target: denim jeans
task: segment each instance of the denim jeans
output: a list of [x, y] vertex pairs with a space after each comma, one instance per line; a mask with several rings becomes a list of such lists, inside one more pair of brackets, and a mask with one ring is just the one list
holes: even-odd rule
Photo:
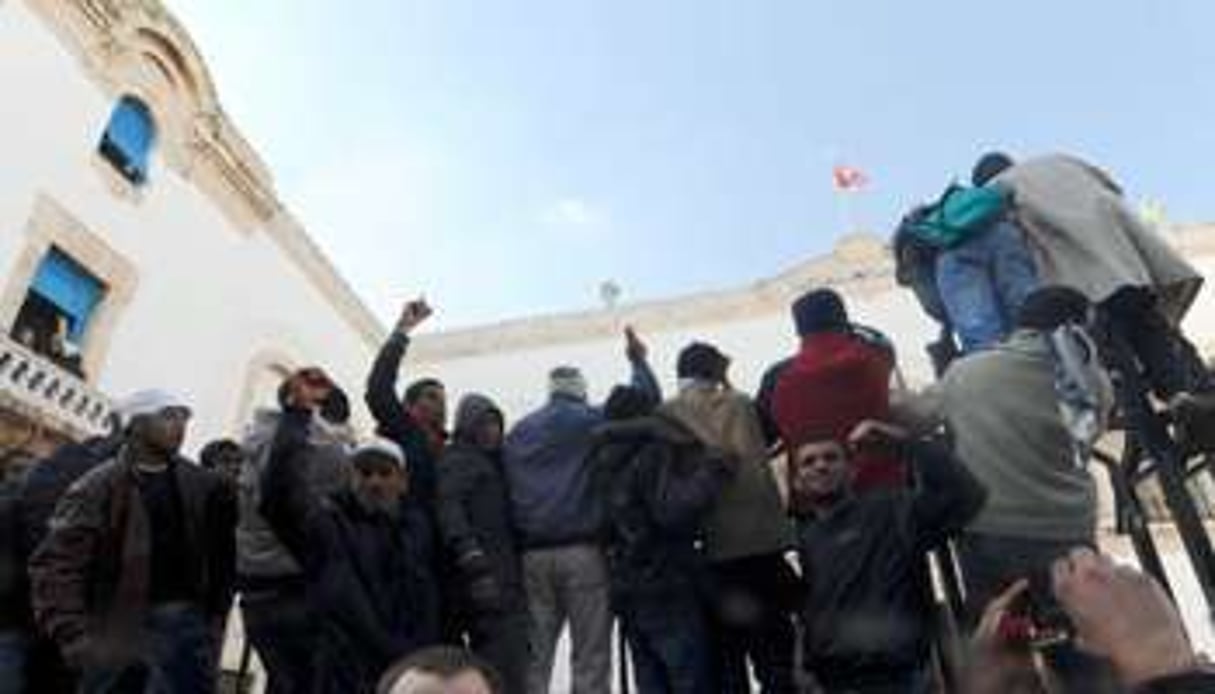
[[23, 694], [25, 685], [25, 673], [28, 650], [28, 642], [27, 637], [23, 632], [16, 630], [0, 631], [0, 694]]
[[86, 667], [81, 677], [80, 690], [82, 694], [215, 694], [217, 678], [215, 653], [219, 645], [203, 612], [192, 605], [180, 603], [153, 606], [145, 619], [140, 642], [143, 646], [138, 661], [118, 666]]
[[958, 334], [964, 353], [988, 347], [1004, 338], [1013, 328], [1017, 312], [1024, 300], [1039, 284], [1037, 270], [1021, 229], [1010, 221], [1002, 220], [958, 246], [941, 252], [937, 262], [936, 273], [937, 285], [951, 323]]
[[630, 601], [617, 606], [622, 632], [628, 644], [632, 658], [637, 694], [711, 694], [717, 691], [713, 683], [712, 642], [703, 606], [693, 599], [677, 599], [660, 603], [653, 601]]
[[246, 637], [256, 652], [267, 674], [266, 694], [289, 694], [308, 691], [313, 681], [313, 662], [317, 631], [304, 590], [250, 592], [242, 594], [240, 603]]

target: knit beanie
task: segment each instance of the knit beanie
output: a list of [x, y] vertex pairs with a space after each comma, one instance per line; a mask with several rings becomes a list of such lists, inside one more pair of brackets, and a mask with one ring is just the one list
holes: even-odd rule
[[588, 384], [581, 371], [576, 367], [568, 366], [559, 366], [551, 370], [549, 374], [549, 389], [550, 395], [560, 395], [584, 401], [588, 398]]
[[1065, 324], [1087, 325], [1088, 321], [1090, 302], [1081, 292], [1070, 287], [1060, 286], [1048, 286], [1036, 290], [1026, 297], [1017, 315], [1017, 325], [1021, 328], [1046, 331], [1053, 330]]
[[816, 333], [843, 330], [850, 322], [842, 299], [838, 293], [831, 289], [824, 288], [810, 291], [798, 298], [792, 306], [792, 313], [799, 337]]
[[1006, 170], [1012, 167], [1014, 162], [1010, 156], [1001, 152], [989, 152], [980, 157], [972, 171], [972, 186], [982, 186]]
[[730, 359], [713, 345], [702, 342], [693, 342], [682, 350], [678, 356], [676, 370], [678, 379], [696, 379], [715, 382], [720, 382], [724, 380]]
[[147, 389], [133, 393], [115, 404], [114, 410], [120, 416], [123, 426], [129, 426], [132, 420], [141, 416], [155, 415], [167, 409], [181, 409], [189, 411], [189, 407], [184, 400], [174, 393], [163, 389]]
[[351, 457], [352, 463], [357, 466], [381, 461], [388, 462], [403, 470], [407, 469], [407, 460], [402, 450], [395, 442], [381, 437], [376, 436], [368, 439], [360, 444]]

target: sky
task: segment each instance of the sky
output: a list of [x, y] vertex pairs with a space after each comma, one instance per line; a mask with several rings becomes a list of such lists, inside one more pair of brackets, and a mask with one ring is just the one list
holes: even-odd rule
[[[1111, 169], [1133, 198], [1159, 200], [1175, 221], [1215, 219], [1210, 172], [1215, 151], [1214, 5], [1207, 0], [1028, 0], [1002, 4], [941, 0], [359, 0], [165, 0], [204, 53], [226, 111], [272, 169], [278, 192], [372, 310], [388, 323], [405, 299], [424, 294], [437, 309], [436, 326], [451, 327], [600, 306], [600, 283], [614, 281], [628, 302], [741, 285], [771, 275], [830, 249], [840, 234], [857, 226], [886, 237], [906, 207], [937, 195], [951, 179], [965, 177], [978, 154], [995, 147], [1019, 156], [1066, 149]], [[830, 183], [836, 162], [861, 168], [870, 184], [853, 198], [850, 224]]]

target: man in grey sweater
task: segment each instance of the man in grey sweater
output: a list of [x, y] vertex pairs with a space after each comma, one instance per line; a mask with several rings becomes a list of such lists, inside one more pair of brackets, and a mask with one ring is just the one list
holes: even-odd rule
[[[1078, 459], [1074, 440], [1061, 414], [1055, 357], [1048, 335], [1062, 325], [1084, 326], [1090, 310], [1089, 302], [1074, 290], [1052, 286], [1035, 291], [1026, 300], [1018, 316], [1016, 329], [1003, 343], [953, 362], [940, 381], [917, 396], [895, 403], [896, 419], [925, 431], [944, 425], [952, 439], [955, 454], [989, 490], [988, 502], [957, 541], [971, 619], [976, 619], [988, 602], [1016, 579], [1030, 578], [1032, 595], [1049, 610], [1054, 609], [1048, 582], [1050, 564], [1077, 546], [1095, 546], [1097, 501], [1094, 480]], [[1112, 391], [1102, 371], [1096, 408], [1106, 412], [1112, 404]]]

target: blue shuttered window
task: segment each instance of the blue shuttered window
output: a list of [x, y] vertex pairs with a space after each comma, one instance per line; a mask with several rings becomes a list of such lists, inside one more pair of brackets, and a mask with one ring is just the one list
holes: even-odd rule
[[150, 155], [156, 139], [155, 125], [148, 107], [142, 101], [130, 96], [123, 96], [114, 108], [99, 146], [100, 153], [126, 178], [137, 185], [147, 180]]
[[37, 270], [30, 289], [57, 307], [67, 316], [69, 324], [68, 340], [79, 345], [94, 311], [104, 296], [105, 288], [103, 284], [75, 261], [57, 249], [52, 248], [44, 257]]

